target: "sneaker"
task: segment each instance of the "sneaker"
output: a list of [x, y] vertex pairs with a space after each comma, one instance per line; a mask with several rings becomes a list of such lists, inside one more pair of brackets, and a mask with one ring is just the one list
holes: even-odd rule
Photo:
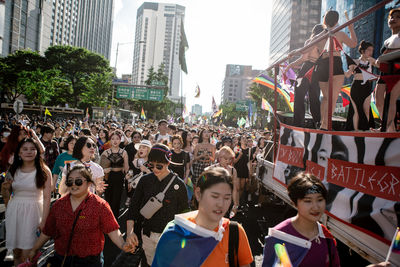
[[13, 253], [14, 252], [10, 249], [8, 249], [6, 255], [4, 259], [4, 261], [8, 261], [9, 262], [14, 260]]

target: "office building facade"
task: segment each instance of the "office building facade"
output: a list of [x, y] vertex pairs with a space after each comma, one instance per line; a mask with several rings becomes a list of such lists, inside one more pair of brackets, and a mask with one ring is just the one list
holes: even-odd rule
[[52, 10], [52, 0], [15, 0], [13, 1], [4, 1], [0, 5], [4, 12], [4, 17], [0, 17], [0, 19], [4, 19], [1, 31], [3, 31], [2, 36], [1, 54], [5, 56], [18, 50], [23, 49], [29, 49], [41, 52], [42, 53], [47, 49], [50, 44], [50, 25]]
[[272, 5], [271, 30], [270, 40], [269, 61], [271, 64], [284, 57], [291, 51], [304, 46], [304, 42], [309, 38], [312, 29], [316, 24], [320, 23], [321, 9], [321, 0], [273, 0]]
[[113, 18], [114, 6], [114, 0], [79, 0], [77, 31], [75, 46], [87, 48], [89, 50], [100, 54], [109, 60], [110, 58], [112, 39]]
[[164, 72], [168, 77], [169, 81], [168, 88], [169, 86], [168, 98], [176, 102], [180, 102], [180, 78], [179, 51], [181, 28], [185, 15], [185, 7], [174, 4], [144, 2], [137, 12], [135, 39], [133, 62], [132, 77], [133, 83], [143, 85], [147, 79], [148, 71], [152, 66], [156, 72], [160, 65], [164, 63]]
[[[359, 43], [363, 40], [365, 40], [374, 44], [374, 56], [377, 57], [380, 53], [379, 51], [382, 44], [382, 40], [385, 34], [382, 33], [385, 27], [387, 28], [386, 20], [383, 18], [385, 13], [383, 9], [377, 11], [379, 12], [374, 12], [354, 23], [355, 32]], [[344, 15], [345, 10], [348, 12], [349, 18], [353, 18], [376, 4], [379, 0], [328, 0], [322, 2], [321, 9], [321, 15], [325, 14], [330, 9], [338, 11], [339, 15], [339, 24], [344, 24], [347, 20]], [[359, 58], [358, 46], [354, 48], [350, 48], [344, 45], [344, 51], [353, 58]], [[349, 30], [347, 26], [343, 31], [349, 35]]]
[[226, 67], [226, 71], [225, 76], [222, 87], [221, 94], [221, 103], [230, 102], [235, 102], [241, 100], [250, 99], [249, 93], [253, 78], [260, 74], [263, 70], [253, 70], [252, 66], [240, 65], [228, 64]]
[[4, 5], [4, 17], [0, 17], [4, 19], [4, 24], [0, 21], [0, 35], [2, 43], [1, 50], [3, 57], [19, 49], [29, 49], [44, 53], [47, 48], [52, 45], [68, 45], [82, 47], [86, 48], [91, 51], [98, 53], [110, 59], [112, 36], [114, 0], [15, 0], [13, 1], [5, 1], [5, 5], [0, 0], [0, 16]]
[[198, 116], [202, 115], [202, 106], [198, 104], [194, 104], [192, 107], [192, 114], [196, 114], [194, 115]]

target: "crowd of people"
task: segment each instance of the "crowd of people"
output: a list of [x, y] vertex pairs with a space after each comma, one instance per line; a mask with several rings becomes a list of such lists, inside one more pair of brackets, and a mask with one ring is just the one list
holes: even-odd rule
[[[324, 40], [319, 42], [302, 52], [301, 56], [286, 67], [284, 71], [286, 73], [289, 69], [301, 66], [296, 80], [294, 92], [294, 114], [293, 125], [301, 127], [305, 127], [305, 97], [308, 92], [311, 115], [316, 129], [328, 130], [329, 66], [329, 51], [333, 50], [332, 109], [332, 115], [345, 78], [353, 77], [350, 92], [350, 102], [345, 129], [349, 131], [371, 131], [394, 132], [400, 130], [400, 120], [398, 99], [400, 95], [400, 79], [399, 70], [395, 67], [397, 61], [400, 57], [398, 53], [400, 49], [400, 8], [395, 8], [390, 11], [388, 18], [388, 26], [392, 33], [391, 37], [385, 40], [381, 52], [385, 57], [376, 59], [372, 57], [374, 48], [372, 43], [364, 40], [359, 43], [352, 23], [348, 27], [350, 36], [343, 31], [339, 31], [333, 34], [333, 45], [331, 49], [329, 40]], [[309, 39], [304, 43], [307, 45], [338, 26], [339, 12], [330, 9], [324, 16], [323, 23], [315, 25]], [[342, 53], [344, 44], [351, 49], [358, 46], [359, 58], [353, 59], [345, 54], [348, 70], [343, 71]], [[376, 130], [373, 114], [371, 108], [371, 97], [374, 93], [376, 106], [381, 120], [381, 127]], [[374, 90], [372, 81], [363, 77], [372, 77], [373, 67], [379, 70], [379, 77]], [[295, 51], [290, 56], [296, 55]], [[322, 94], [322, 98], [320, 102], [320, 94]]]
[[[245, 230], [231, 221], [240, 206], [253, 196], [246, 191], [254, 175], [257, 155], [268, 156], [271, 149], [271, 133], [264, 130], [217, 127], [205, 125], [173, 125], [164, 120], [153, 123], [140, 122], [133, 124], [112, 121], [102, 122], [72, 120], [30, 120], [26, 115], [14, 120], [6, 116], [1, 125], [0, 170], [3, 174], [2, 194], [6, 207], [6, 247], [12, 252], [15, 265], [34, 258], [48, 240], [53, 238], [55, 251], [48, 261], [54, 266], [103, 266], [105, 235], [124, 253], [138, 253], [138, 246], [145, 252], [140, 255], [141, 266], [250, 266], [253, 258]], [[275, 226], [275, 230], [310, 242], [310, 249], [300, 260], [299, 266], [341, 266], [334, 236], [319, 221], [325, 210], [327, 191], [319, 179], [306, 173], [299, 173], [288, 184], [288, 194], [297, 210], [297, 214]], [[295, 99], [295, 125], [304, 126], [304, 96], [307, 91], [319, 101], [319, 88], [323, 95], [321, 106], [313, 102], [312, 115], [322, 129], [327, 129], [328, 54], [318, 45], [305, 52], [300, 60], [290, 66], [303, 63], [300, 77], [305, 77], [314, 66], [312, 80], [302, 79], [297, 83]], [[366, 125], [371, 117], [368, 104], [371, 88], [362, 84], [357, 68], [369, 69], [380, 64], [371, 59], [371, 44], [362, 41], [359, 49], [361, 56], [350, 68], [347, 74], [355, 74], [352, 89], [352, 113], [349, 117], [348, 127], [361, 130], [370, 129]], [[399, 49], [400, 9], [389, 12], [389, 26], [394, 35], [385, 42], [386, 51]], [[340, 53], [334, 51], [333, 105], [335, 104], [344, 78]], [[394, 119], [391, 106], [400, 86], [396, 83], [390, 92], [385, 94], [387, 108], [379, 107], [382, 115], [387, 113], [386, 130], [394, 131]], [[324, 24], [316, 26], [309, 41], [338, 24], [338, 13], [329, 10], [324, 18]], [[349, 38], [344, 32], [335, 33], [334, 37], [339, 45], [357, 46], [357, 39], [351, 25]], [[266, 239], [263, 266], [274, 266], [275, 252]], [[128, 209], [126, 237], [120, 232], [117, 220], [124, 205]], [[58, 199], [51, 205], [51, 197]], [[375, 266], [387, 266], [386, 262]], [[288, 246], [289, 256], [293, 254]]]

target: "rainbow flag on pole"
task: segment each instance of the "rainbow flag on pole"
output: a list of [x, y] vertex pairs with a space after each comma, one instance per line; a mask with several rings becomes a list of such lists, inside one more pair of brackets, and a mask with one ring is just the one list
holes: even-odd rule
[[268, 101], [266, 99], [262, 98], [261, 107], [264, 110], [271, 112], [273, 112], [273, 108], [272, 107]]
[[142, 106], [140, 118], [143, 120], [146, 120], [146, 116], [143, 108]]

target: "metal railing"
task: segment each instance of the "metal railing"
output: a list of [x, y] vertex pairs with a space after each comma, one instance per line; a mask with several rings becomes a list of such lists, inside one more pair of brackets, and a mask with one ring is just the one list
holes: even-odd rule
[[[383, 1], [370, 8], [343, 24], [338, 26], [317, 38], [311, 42], [307, 45], [299, 49], [292, 51], [285, 57], [277, 61], [268, 67], [265, 71], [268, 71], [274, 68], [274, 89], [275, 93], [274, 100], [274, 109], [275, 117], [276, 119], [277, 103], [277, 76], [279, 73], [279, 66], [290, 58], [289, 54], [299, 54], [310, 48], [320, 42], [328, 38], [329, 38], [329, 76], [329, 84], [328, 107], [328, 130], [331, 131], [332, 129], [332, 108], [333, 108], [331, 100], [333, 96], [333, 38], [334, 33], [335, 33], [350, 25], [373, 12], [374, 12], [383, 7], [394, 0], [383, 0]], [[275, 118], [274, 123], [274, 128], [276, 131], [277, 125], [277, 121]], [[276, 135], [273, 136], [276, 138]]]

